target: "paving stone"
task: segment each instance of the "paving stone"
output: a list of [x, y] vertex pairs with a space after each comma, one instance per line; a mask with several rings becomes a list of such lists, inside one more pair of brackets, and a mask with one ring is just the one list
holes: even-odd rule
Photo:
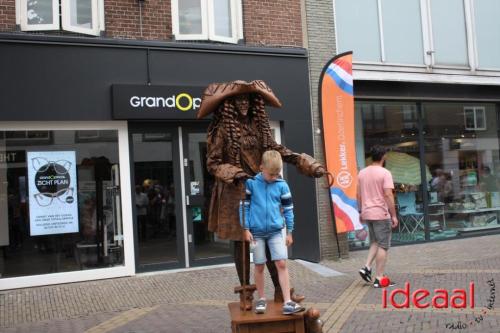
[[[495, 308], [484, 315], [478, 324], [475, 320], [486, 306], [491, 295], [488, 280], [492, 279], [500, 286], [500, 234], [491, 236], [395, 247], [391, 248], [387, 272], [398, 283], [397, 288], [403, 288], [406, 281], [410, 282], [412, 292], [417, 288], [424, 288], [432, 291], [439, 287], [450, 291], [456, 288], [468, 288], [470, 280], [475, 282], [476, 314], [469, 309], [440, 311], [432, 309], [406, 309], [382, 308], [382, 291], [360, 281], [357, 271], [364, 263], [367, 251], [352, 251], [350, 258], [339, 261], [325, 261], [320, 264], [345, 274], [337, 277], [326, 277], [316, 273], [297, 263], [290, 261], [290, 272], [292, 284], [298, 291], [306, 295], [308, 304], [317, 304], [329, 328], [328, 332], [500, 332], [500, 300], [496, 299]], [[238, 283], [233, 266], [212, 269], [130, 277], [6, 291], [0, 292], [0, 333], [87, 332], [139, 333], [174, 332], [230, 332], [229, 315], [226, 304], [237, 299], [231, 290]], [[454, 330], [446, 328], [446, 324], [456, 324], [460, 322], [469, 324], [468, 329]], [[266, 292], [270, 297], [273, 291], [269, 277], [266, 277]]]

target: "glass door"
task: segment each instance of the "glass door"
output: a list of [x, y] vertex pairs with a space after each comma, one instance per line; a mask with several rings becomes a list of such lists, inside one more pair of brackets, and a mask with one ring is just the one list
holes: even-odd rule
[[182, 207], [179, 198], [181, 182], [180, 178], [179, 143], [178, 128], [159, 123], [132, 123], [130, 127], [131, 163], [134, 208], [135, 246], [137, 271], [148, 271], [172, 268], [185, 267], [184, 234], [181, 211]]
[[208, 173], [206, 166], [207, 144], [206, 138], [207, 136], [205, 126], [196, 127], [183, 127], [183, 161], [186, 199], [186, 212], [188, 239], [189, 262], [190, 266], [197, 266], [230, 262], [232, 261], [230, 243], [228, 240], [219, 239], [216, 234], [208, 231], [208, 221], [209, 207], [214, 177]]

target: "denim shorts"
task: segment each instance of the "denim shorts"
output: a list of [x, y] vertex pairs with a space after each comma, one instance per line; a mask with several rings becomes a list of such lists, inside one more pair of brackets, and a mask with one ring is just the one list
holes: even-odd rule
[[254, 237], [254, 241], [256, 242], [253, 254], [254, 264], [263, 264], [267, 262], [265, 247], [266, 241], [269, 248], [271, 256], [271, 261], [282, 260], [286, 260], [288, 257], [287, 249], [285, 241], [284, 233], [280, 231], [280, 232], [273, 233], [266, 236], [262, 236]]

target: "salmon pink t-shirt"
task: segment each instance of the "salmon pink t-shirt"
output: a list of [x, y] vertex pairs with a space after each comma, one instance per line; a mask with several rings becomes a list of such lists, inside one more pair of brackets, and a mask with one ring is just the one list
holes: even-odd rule
[[386, 169], [380, 166], [372, 165], [361, 170], [358, 175], [358, 185], [361, 196], [362, 207], [361, 208], [361, 220], [383, 220], [390, 219], [390, 215], [384, 194], [384, 189], [394, 189], [393, 179], [391, 173]]

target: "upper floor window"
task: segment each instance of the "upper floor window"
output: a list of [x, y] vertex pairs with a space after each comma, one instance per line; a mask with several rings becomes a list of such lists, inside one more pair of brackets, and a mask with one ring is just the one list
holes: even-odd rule
[[358, 0], [354, 1], [346, 0], [335, 0], [336, 28], [339, 52], [350, 50], [354, 51], [353, 57], [355, 61], [374, 62], [386, 62], [396, 64], [424, 64], [422, 29], [420, 14], [420, 0]]
[[94, 35], [98, 36], [104, 29], [104, 7], [103, 0], [16, 0], [16, 21], [21, 27], [21, 31], [39, 31], [64, 30], [84, 34]]
[[232, 43], [236, 43], [243, 38], [241, 0], [172, 0], [172, 16], [173, 34], [177, 40], [211, 40]]
[[352, 50], [355, 62], [362, 63], [420, 66], [466, 70], [500, 70], [500, 60], [500, 1], [496, 0], [342, 0], [335, 0], [335, 19], [338, 48], [339, 53]]
[[500, 16], [500, 1], [496, 0], [475, 0], [472, 7], [475, 35], [476, 36], [475, 43], [476, 47], [478, 68], [491, 69], [496, 69], [500, 68], [500, 20], [498, 19]]
[[463, 0], [433, 0], [428, 2], [430, 15], [430, 23], [432, 34], [429, 45], [429, 51], [433, 57], [433, 63], [437, 65], [452, 66], [468, 66], [467, 32], [466, 23], [466, 14]]

